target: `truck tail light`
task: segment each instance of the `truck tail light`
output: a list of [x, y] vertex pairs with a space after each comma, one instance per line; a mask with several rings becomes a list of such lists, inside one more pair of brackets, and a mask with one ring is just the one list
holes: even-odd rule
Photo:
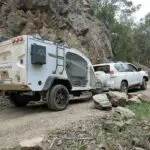
[[110, 73], [110, 77], [116, 77], [117, 75], [115, 71], [113, 70], [111, 70]]
[[110, 72], [110, 75], [114, 75], [115, 73], [114, 69], [113, 71], [112, 69]]

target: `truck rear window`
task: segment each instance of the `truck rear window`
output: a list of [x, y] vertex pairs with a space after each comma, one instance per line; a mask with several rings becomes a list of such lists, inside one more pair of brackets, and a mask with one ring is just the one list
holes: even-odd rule
[[108, 65], [104, 65], [102, 66], [95, 66], [94, 68], [95, 72], [100, 71], [102, 71], [106, 73], [106, 74], [110, 73], [110, 66]]

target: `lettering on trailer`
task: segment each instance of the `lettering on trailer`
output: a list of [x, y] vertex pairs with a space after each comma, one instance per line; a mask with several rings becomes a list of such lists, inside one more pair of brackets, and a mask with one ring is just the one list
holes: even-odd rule
[[0, 70], [8, 69], [12, 69], [12, 66], [8, 66], [4, 67], [0, 67]]
[[7, 69], [12, 69], [12, 65], [9, 63], [1, 63], [0, 66], [0, 70]]

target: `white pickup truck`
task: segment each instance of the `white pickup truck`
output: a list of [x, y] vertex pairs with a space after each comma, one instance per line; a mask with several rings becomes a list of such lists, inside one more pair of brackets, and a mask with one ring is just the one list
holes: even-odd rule
[[131, 63], [117, 62], [118, 63], [114, 63], [98, 64], [94, 65], [94, 68], [97, 79], [101, 81], [104, 87], [112, 90], [120, 90], [127, 93], [128, 89], [134, 88], [140, 86], [144, 91], [147, 87], [147, 83], [149, 79], [148, 74], [148, 73], [144, 71], [139, 68], [136, 67], [132, 64]]
[[59, 45], [53, 42], [41, 39], [41, 37], [24, 35], [7, 40], [0, 43], [0, 91], [3, 91], [10, 96], [11, 102], [17, 106], [23, 106], [27, 105], [31, 101], [44, 101], [48, 106], [52, 110], [61, 110], [65, 109], [69, 101], [69, 95], [78, 96], [82, 95], [83, 92], [92, 91], [102, 88], [101, 87], [95, 76], [93, 67], [90, 61], [84, 54], [77, 50], [68, 47], [64, 45]]

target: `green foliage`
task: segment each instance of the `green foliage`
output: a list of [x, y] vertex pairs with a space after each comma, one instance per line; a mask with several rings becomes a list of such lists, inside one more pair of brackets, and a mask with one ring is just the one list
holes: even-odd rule
[[8, 32], [14, 37], [19, 35], [20, 33], [20, 31], [12, 28], [11, 30], [10, 28]]
[[71, 140], [73, 141], [68, 141], [64, 144], [66, 145], [65, 148], [65, 149], [72, 150], [86, 150], [87, 148], [88, 143], [86, 141], [82, 140]]
[[99, 2], [96, 0], [94, 1], [93, 2], [93, 7], [92, 7], [94, 11], [94, 15], [100, 20], [104, 20], [106, 17], [107, 19], [110, 23], [113, 23], [115, 21], [114, 18], [116, 10], [117, 9], [116, 6], [112, 5], [106, 1], [101, 1]]
[[141, 20], [140, 24], [136, 26], [136, 28], [134, 30], [134, 37], [135, 41], [138, 51], [138, 59], [137, 61], [142, 64], [149, 66], [150, 66], [150, 13], [148, 14], [147, 14], [143, 20]]
[[98, 19], [104, 22], [104, 24], [105, 28], [109, 31], [109, 35], [108, 36], [111, 42], [112, 50], [114, 55], [114, 59], [117, 60], [128, 61], [132, 62], [137, 60], [137, 57], [139, 53], [137, 44], [135, 43], [137, 42], [134, 37], [135, 32], [134, 31], [135, 24], [134, 23], [131, 17], [133, 13], [139, 9], [140, 7], [140, 5], [134, 6], [132, 2], [133, 1], [125, 0], [94, 0], [93, 2], [93, 6], [94, 14]]
[[149, 119], [150, 117], [150, 108], [149, 110], [150, 106], [150, 103], [146, 102], [145, 103], [137, 104], [133, 104], [129, 105], [129, 109], [131, 109], [136, 115], [136, 119], [138, 120]]
[[112, 38], [111, 43], [113, 52], [115, 59], [116, 60], [129, 61], [131, 62], [135, 60], [137, 56], [137, 51], [135, 43], [133, 36], [132, 29], [130, 25], [130, 23], [118, 22], [116, 22], [112, 27], [111, 31], [112, 29], [113, 32], [111, 36], [111, 40]]

